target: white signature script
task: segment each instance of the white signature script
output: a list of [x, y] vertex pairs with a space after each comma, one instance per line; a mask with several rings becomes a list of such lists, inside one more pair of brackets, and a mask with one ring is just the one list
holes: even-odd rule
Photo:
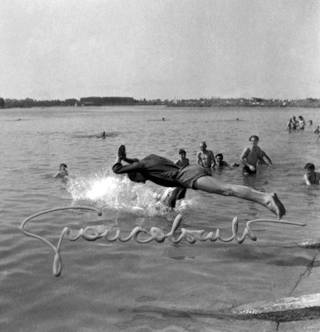
[[[121, 242], [126, 242], [132, 239], [141, 244], [145, 244], [154, 241], [162, 243], [167, 239], [176, 244], [183, 240], [193, 245], [197, 241], [209, 241], [214, 242], [218, 240], [222, 242], [230, 242], [235, 239], [239, 244], [243, 243], [247, 236], [253, 241], [257, 241], [257, 237], [250, 228], [250, 224], [258, 222], [262, 223], [265, 222], [270, 223], [286, 224], [298, 226], [305, 226], [306, 224], [292, 222], [288, 221], [267, 219], [259, 219], [248, 221], [241, 237], [237, 237], [238, 229], [238, 220], [236, 216], [233, 220], [231, 228], [233, 234], [227, 238], [221, 238], [219, 228], [214, 232], [210, 232], [206, 234], [204, 230], [188, 230], [184, 228], [180, 229], [181, 234], [177, 237], [174, 236], [182, 221], [182, 215], [180, 214], [175, 218], [170, 231], [166, 235], [160, 228], [152, 227], [149, 231], [141, 227], [137, 226], [133, 229], [129, 235], [125, 237], [121, 237], [121, 231], [117, 229], [113, 236], [109, 235], [110, 229], [100, 233], [95, 227], [90, 226], [79, 230], [78, 234], [72, 237], [70, 228], [65, 227], [62, 231], [56, 248], [51, 242], [36, 234], [27, 231], [24, 227], [28, 221], [42, 215], [61, 210], [91, 210], [96, 212], [100, 217], [103, 213], [98, 209], [93, 207], [77, 206], [65, 207], [55, 208], [39, 212], [29, 217], [23, 221], [19, 228], [26, 235], [38, 239], [42, 241], [52, 248], [55, 254], [53, 265], [53, 272], [54, 276], [60, 276], [62, 269], [62, 262], [60, 250], [63, 238], [66, 235], [70, 241], [75, 241], [81, 237], [88, 241], [93, 241], [102, 238], [109, 242], [114, 242], [117, 240]], [[150, 237], [145, 238], [139, 237], [140, 233], [145, 235], [149, 233]]]

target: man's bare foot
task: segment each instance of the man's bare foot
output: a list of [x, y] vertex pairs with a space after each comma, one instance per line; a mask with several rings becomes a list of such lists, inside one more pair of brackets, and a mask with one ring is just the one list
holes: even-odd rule
[[284, 214], [285, 216], [286, 212], [285, 208], [279, 199], [276, 193], [272, 193], [271, 195], [270, 193], [270, 200], [271, 201], [267, 202], [266, 207], [272, 212], [278, 216], [278, 219], [281, 219]]

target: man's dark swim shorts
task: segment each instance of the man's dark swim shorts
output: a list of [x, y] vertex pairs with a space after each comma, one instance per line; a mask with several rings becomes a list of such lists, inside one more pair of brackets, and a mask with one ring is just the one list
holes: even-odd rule
[[252, 174], [256, 174], [256, 167], [254, 171], [252, 171], [248, 166], [244, 166], [242, 170], [242, 173]]
[[175, 179], [182, 187], [186, 188], [197, 189], [195, 188], [194, 187], [194, 182], [201, 177], [206, 176], [208, 176], [208, 173], [201, 166], [195, 165], [191, 165], [193, 166], [187, 166], [181, 169], [178, 173]]

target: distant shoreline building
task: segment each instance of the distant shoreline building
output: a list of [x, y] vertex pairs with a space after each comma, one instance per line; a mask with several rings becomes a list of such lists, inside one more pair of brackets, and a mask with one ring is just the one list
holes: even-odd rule
[[85, 97], [80, 99], [80, 105], [85, 106], [106, 106], [125, 105], [134, 105], [138, 103], [138, 101], [131, 97]]

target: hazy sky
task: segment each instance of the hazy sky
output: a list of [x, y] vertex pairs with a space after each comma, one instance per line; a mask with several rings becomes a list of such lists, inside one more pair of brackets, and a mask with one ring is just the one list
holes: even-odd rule
[[6, 98], [61, 99], [94, 96], [127, 96], [139, 99], [146, 98], [177, 99], [221, 97], [253, 97], [291, 99], [312, 97], [320, 99], [320, 0], [314, 0], [16, 0], [2, 0], [0, 14], [1, 47], [0, 52], [0, 97]]

